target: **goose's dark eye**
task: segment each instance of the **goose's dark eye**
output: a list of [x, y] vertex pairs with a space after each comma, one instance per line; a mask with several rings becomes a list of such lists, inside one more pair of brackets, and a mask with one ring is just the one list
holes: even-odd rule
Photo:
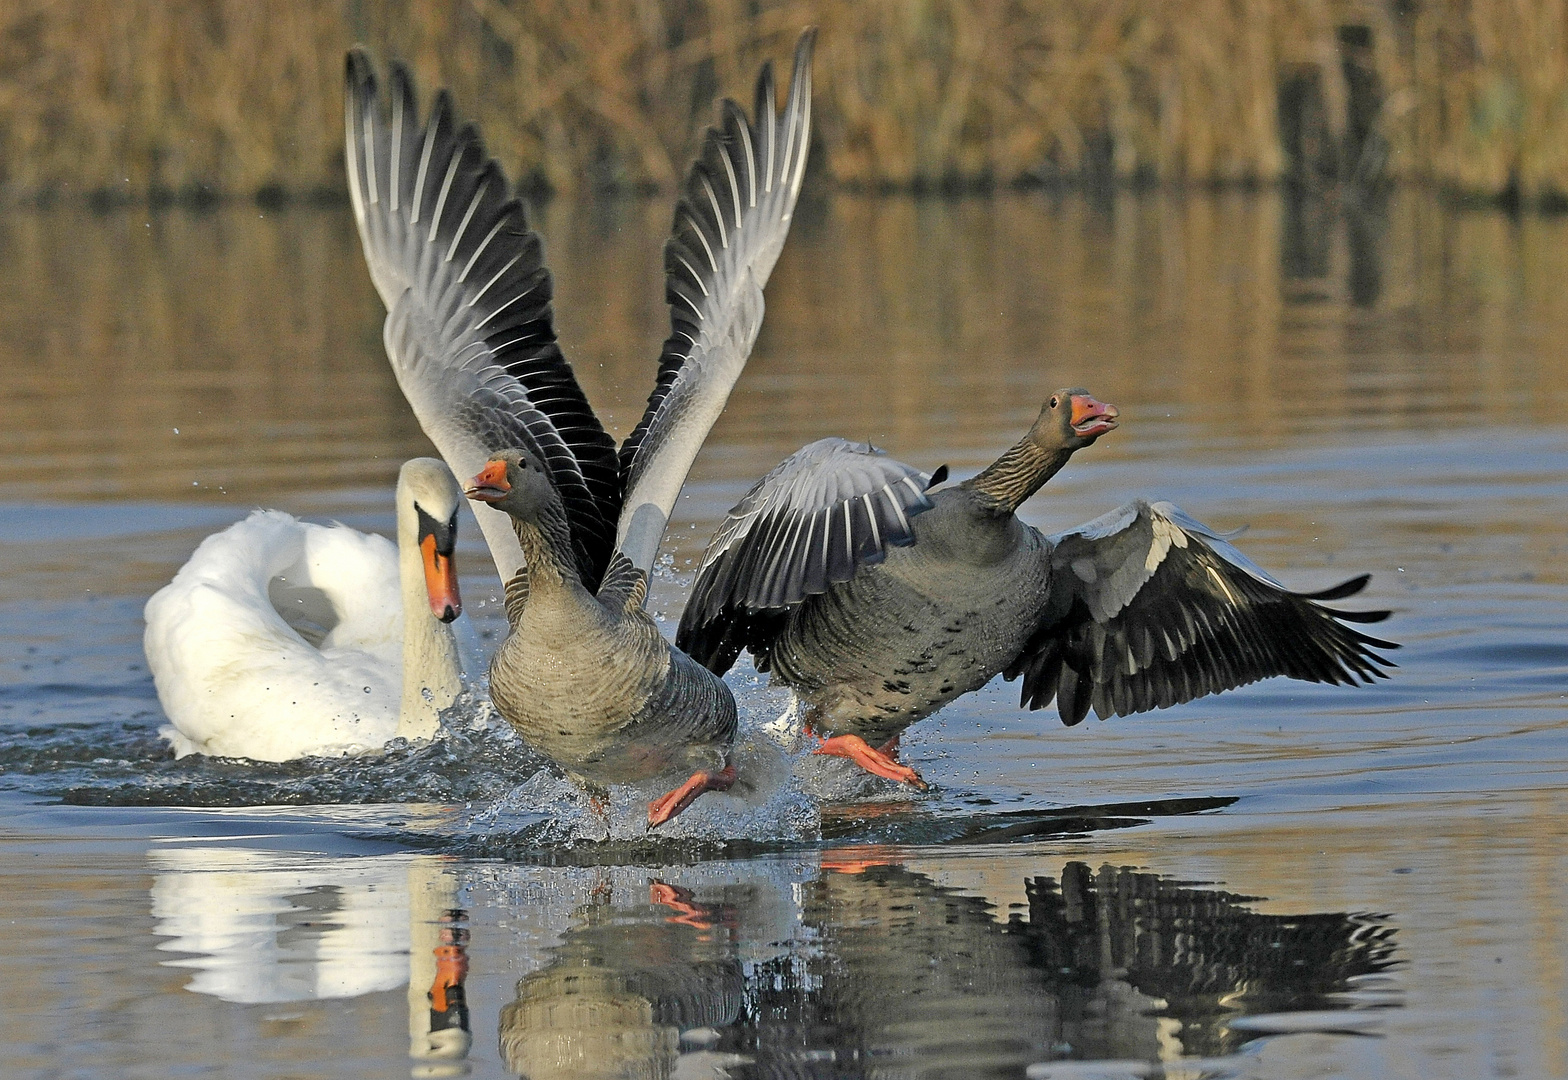
[[1059, 404], [1059, 398], [1054, 396], [1050, 399], [1049, 406], [1050, 408], [1054, 409], [1058, 408]]

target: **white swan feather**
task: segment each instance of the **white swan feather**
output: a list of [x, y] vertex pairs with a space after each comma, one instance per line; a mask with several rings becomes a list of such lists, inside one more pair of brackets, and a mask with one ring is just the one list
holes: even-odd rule
[[[435, 734], [435, 713], [455, 698], [461, 679], [451, 631], [430, 613], [423, 590], [400, 563], [421, 559], [416, 538], [403, 555], [389, 540], [341, 526], [309, 524], [277, 510], [261, 510], [204, 541], [173, 579], [146, 603], [144, 648], [169, 725], [161, 729], [180, 757], [196, 752], [277, 762], [307, 755], [346, 755], [378, 749], [395, 736], [424, 737]], [[438, 469], [449, 489], [421, 495], [403, 491], [412, 461], [399, 482], [399, 532], [417, 532], [416, 507], [425, 507], [439, 521], [450, 521], [460, 495], [449, 471], [439, 461], [420, 459], [427, 472]], [[405, 705], [405, 655], [419, 665], [414, 704]]]

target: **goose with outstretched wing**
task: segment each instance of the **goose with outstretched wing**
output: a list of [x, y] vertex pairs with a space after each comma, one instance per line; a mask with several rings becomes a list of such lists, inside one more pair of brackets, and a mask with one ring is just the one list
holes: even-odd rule
[[1023, 706], [1040, 709], [1055, 700], [1064, 723], [1077, 724], [1091, 707], [1103, 718], [1161, 708], [1273, 676], [1332, 683], [1371, 682], [1388, 662], [1373, 650], [1398, 647], [1344, 624], [1380, 621], [1388, 611], [1343, 611], [1322, 606], [1361, 591], [1366, 574], [1319, 593], [1293, 593], [1265, 574], [1222, 537], [1167, 503], [1134, 502], [1068, 533], [1047, 537], [1014, 516], [1017, 508], [1083, 448], [1117, 426], [1118, 411], [1077, 388], [1052, 394], [1029, 432], [981, 474], [933, 491], [938, 480], [863, 445], [830, 438], [803, 448], [762, 479], [731, 512], [709, 544], [677, 634], [677, 645], [717, 674], [726, 672], [743, 649], [806, 704], [806, 724], [826, 740], [815, 752], [848, 757], [877, 775], [923, 787], [917, 772], [895, 757], [900, 736], [907, 727], [999, 674], [1023, 680]]
[[758, 78], [753, 119], [730, 100], [689, 173], [665, 251], [666, 291], [673, 318], [645, 415], [619, 450], [598, 421], [555, 340], [551, 312], [552, 289], [538, 238], [473, 126], [458, 126], [443, 91], [422, 123], [407, 70], [396, 66], [384, 94], [364, 53], [349, 53], [346, 86], [346, 153], [354, 211], [373, 280], [388, 310], [383, 338], [396, 375], [423, 428], [459, 476], [474, 477], [468, 491], [505, 586], [511, 633], [491, 664], [492, 698], [523, 738], [591, 790], [690, 769], [691, 779], [650, 806], [650, 825], [666, 821], [706, 790], [727, 788], [735, 776], [727, 760], [736, 725], [734, 699], [722, 681], [667, 644], [643, 608], [647, 582], [667, 521], [694, 458], [743, 368], [763, 321], [763, 288], [785, 242], [802, 183], [811, 131], [810, 66], [815, 31], [807, 29], [797, 45], [789, 95], [780, 113], [770, 64]]

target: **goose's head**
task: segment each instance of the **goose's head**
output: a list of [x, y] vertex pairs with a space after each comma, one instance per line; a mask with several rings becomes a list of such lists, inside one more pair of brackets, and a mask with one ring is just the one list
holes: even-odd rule
[[453, 622], [462, 611], [454, 558], [458, 510], [462, 504], [463, 493], [451, 471], [444, 462], [430, 458], [416, 458], [405, 463], [399, 474], [398, 493], [399, 500], [411, 503], [417, 520], [417, 542], [422, 560], [428, 599], [432, 616], [444, 623]]
[[1082, 388], [1065, 388], [1056, 391], [1047, 399], [1030, 433], [1030, 437], [1043, 448], [1050, 450], [1060, 449], [1077, 450], [1092, 444], [1099, 436], [1116, 428], [1119, 411], [1115, 406], [1098, 401]]
[[528, 450], [512, 448], [492, 454], [485, 466], [472, 480], [464, 493], [471, 499], [489, 504], [517, 519], [536, 523], [559, 506], [560, 498], [550, 474], [541, 460]]

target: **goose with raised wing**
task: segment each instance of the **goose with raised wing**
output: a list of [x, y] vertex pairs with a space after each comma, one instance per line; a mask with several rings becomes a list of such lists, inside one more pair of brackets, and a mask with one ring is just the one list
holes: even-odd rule
[[424, 457], [404, 463], [397, 483], [397, 544], [340, 525], [326, 526], [303, 522], [281, 511], [263, 510], [204, 540], [173, 580], [150, 598], [145, 608], [144, 649], [169, 726], [160, 730], [181, 757], [194, 752], [277, 762], [309, 755], [345, 755], [378, 749], [394, 737], [429, 738], [437, 733], [440, 712], [454, 703], [463, 688], [462, 673], [450, 624], [462, 611], [452, 554], [462, 493], [445, 463]]
[[815, 752], [848, 757], [876, 775], [924, 787], [915, 770], [897, 760], [898, 741], [905, 728], [997, 676], [1023, 677], [1022, 706], [1040, 709], [1055, 700], [1063, 723], [1077, 725], [1092, 707], [1101, 718], [1162, 708], [1273, 676], [1331, 683], [1371, 682], [1389, 662], [1372, 650], [1398, 647], [1344, 624], [1382, 621], [1388, 611], [1343, 611], [1322, 606], [1358, 593], [1370, 578], [1364, 574], [1317, 593], [1290, 592], [1219, 535], [1168, 503], [1137, 500], [1074, 530], [1047, 537], [1015, 516], [1018, 508], [1083, 448], [1117, 426], [1118, 410], [1072, 387], [1051, 395], [1028, 433], [976, 477], [932, 491], [946, 472], [931, 477], [866, 445], [830, 438], [806, 446], [762, 478], [730, 513], [709, 544], [679, 627], [677, 645], [719, 675], [744, 651], [805, 704], [807, 726], [826, 740]]
[[[735, 702], [723, 682], [667, 645], [642, 608], [648, 575], [685, 475], [749, 356], [764, 314], [763, 288], [784, 244], [803, 179], [811, 128], [810, 64], [814, 31], [805, 32], [796, 48], [791, 87], [780, 114], [770, 64], [758, 78], [753, 119], [729, 100], [686, 181], [664, 257], [672, 322], [646, 412], [619, 450], [596, 417], [557, 344], [552, 322], [552, 287], [539, 240], [473, 126], [458, 126], [443, 91], [423, 121], [407, 70], [396, 66], [384, 94], [363, 52], [349, 53], [346, 92], [346, 156], [354, 211], [371, 276], [388, 312], [382, 336], [396, 376], [424, 430], [458, 475], [471, 478], [476, 513], [506, 588], [511, 633], [491, 666], [492, 698], [523, 738], [592, 792], [610, 783], [650, 779], [691, 764], [691, 778], [649, 808], [651, 826], [671, 818], [705, 790], [722, 789], [734, 780], [727, 753], [735, 731]], [[604, 688], [607, 665], [627, 675], [615, 693]]]

